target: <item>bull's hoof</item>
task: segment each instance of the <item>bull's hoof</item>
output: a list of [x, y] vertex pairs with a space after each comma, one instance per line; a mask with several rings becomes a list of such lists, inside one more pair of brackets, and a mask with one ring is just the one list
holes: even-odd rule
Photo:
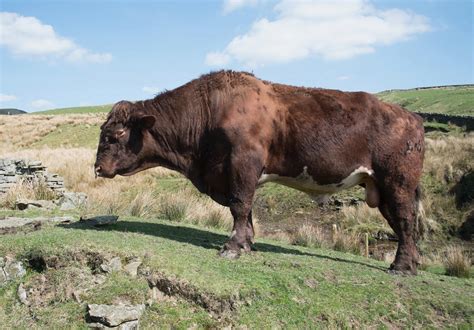
[[416, 264], [414, 263], [412, 264], [392, 263], [389, 268], [388, 273], [392, 274], [393, 275], [417, 275], [417, 271]]
[[252, 252], [252, 245], [248, 243], [243, 243], [241, 247], [241, 251], [242, 251], [246, 253], [248, 253]]
[[229, 249], [224, 248], [217, 254], [221, 257], [232, 260], [238, 259], [240, 256], [240, 251]]

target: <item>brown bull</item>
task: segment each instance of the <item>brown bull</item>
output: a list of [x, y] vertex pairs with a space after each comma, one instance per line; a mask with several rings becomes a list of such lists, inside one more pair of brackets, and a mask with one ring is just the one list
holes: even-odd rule
[[357, 185], [365, 187], [367, 205], [378, 208], [399, 237], [397, 255], [390, 269], [415, 274], [419, 256], [416, 247], [419, 186], [424, 154], [424, 132], [421, 118], [395, 105], [385, 103], [366, 93], [295, 87], [263, 81], [247, 73], [221, 71], [202, 76], [177, 89], [160, 94], [153, 99], [135, 102], [121, 101], [114, 105], [106, 121], [102, 126], [95, 167], [98, 176], [112, 178], [116, 175], [130, 175], [152, 167], [163, 166], [182, 173], [201, 191], [217, 202], [230, 208], [234, 221], [232, 235], [221, 251], [222, 256], [237, 257], [242, 250], [250, 252], [254, 236], [251, 209], [256, 188], [267, 182], [276, 182], [305, 192], [318, 199]]

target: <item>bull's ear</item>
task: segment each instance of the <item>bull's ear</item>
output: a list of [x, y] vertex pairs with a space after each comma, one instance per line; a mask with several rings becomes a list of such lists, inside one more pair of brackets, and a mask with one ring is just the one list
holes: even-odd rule
[[156, 117], [152, 115], [140, 115], [136, 120], [136, 121], [140, 128], [147, 129], [149, 129], [153, 127], [156, 121]]

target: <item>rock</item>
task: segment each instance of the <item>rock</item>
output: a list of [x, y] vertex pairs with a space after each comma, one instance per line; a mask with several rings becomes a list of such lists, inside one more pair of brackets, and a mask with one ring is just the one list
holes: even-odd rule
[[28, 166], [31, 167], [42, 167], [42, 162], [40, 161], [30, 161], [29, 163], [28, 161]]
[[107, 279], [105, 275], [101, 274], [98, 274], [94, 275], [93, 279], [93, 283], [97, 285], [103, 285], [101, 284], [105, 283], [106, 279]]
[[4, 268], [0, 268], [0, 286], [8, 281], [7, 275], [6, 274], [3, 269]]
[[21, 303], [27, 306], [29, 305], [29, 302], [27, 298], [27, 293], [23, 286], [23, 282], [22, 284], [21, 282], [18, 288], [17, 293], [19, 299]]
[[312, 278], [309, 278], [304, 280], [304, 284], [310, 288], [313, 289], [319, 284], [316, 280]]
[[89, 319], [94, 326], [98, 323], [107, 327], [116, 327], [121, 326], [120, 329], [138, 329], [138, 321], [145, 309], [145, 304], [135, 305], [106, 305], [88, 304], [88, 315]]
[[85, 193], [77, 192], [65, 192], [62, 196], [58, 201], [57, 204], [60, 208], [60, 210], [69, 210], [77, 208], [82, 206], [86, 204], [87, 200], [87, 196]]
[[101, 270], [107, 273], [110, 273], [114, 271], [119, 271], [122, 269], [122, 265], [121, 261], [119, 257], [115, 257], [106, 263], [100, 265]]
[[118, 216], [114, 216], [112, 215], [110, 216], [98, 216], [90, 218], [86, 218], [86, 219], [81, 218], [81, 222], [87, 224], [89, 224], [93, 226], [102, 226], [116, 223], [118, 219]]
[[165, 301], [167, 296], [166, 296], [164, 292], [161, 291], [155, 286], [151, 288], [149, 292], [150, 301], [151, 303]]
[[136, 277], [138, 273], [138, 267], [143, 263], [138, 259], [131, 262], [124, 266], [124, 271], [128, 274], [133, 277]]
[[[56, 192], [61, 193], [65, 190], [64, 185], [64, 180], [56, 174], [51, 174], [46, 171], [46, 168], [41, 161], [31, 161], [8, 159], [0, 159], [0, 194], [6, 193], [14, 184], [24, 180], [34, 183], [44, 182], [49, 188]], [[55, 179], [50, 180], [51, 176]]]
[[108, 329], [127, 330], [138, 330], [139, 328], [139, 322], [140, 321], [136, 320], [135, 321], [131, 321], [123, 323], [117, 327], [110, 327], [100, 323], [88, 323], [88, 326], [93, 329]]
[[39, 223], [66, 223], [70, 222], [74, 220], [74, 218], [69, 216], [63, 217], [39, 217], [31, 218], [9, 217], [0, 220], [0, 234], [3, 233], [15, 232], [15, 230], [25, 226], [32, 225]]
[[57, 206], [51, 201], [47, 200], [17, 200], [15, 203], [15, 208], [21, 210], [23, 210], [33, 208], [41, 208], [49, 210], [53, 209]]
[[74, 300], [78, 303], [82, 303], [82, 301], [80, 297], [80, 294], [82, 294], [78, 291], [72, 291], [72, 294], [71, 295]]
[[4, 265], [2, 269], [4, 277], [6, 281], [11, 280], [18, 278], [20, 278], [26, 275], [26, 270], [21, 262], [5, 256], [4, 261]]

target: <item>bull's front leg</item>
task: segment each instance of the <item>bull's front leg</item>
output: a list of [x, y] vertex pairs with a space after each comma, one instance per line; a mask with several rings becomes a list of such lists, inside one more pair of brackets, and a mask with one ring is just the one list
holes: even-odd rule
[[252, 218], [252, 209], [253, 199], [258, 181], [258, 177], [261, 172], [261, 163], [256, 156], [254, 159], [247, 154], [246, 157], [234, 157], [232, 162], [229, 205], [230, 210], [234, 219], [233, 229], [229, 239], [224, 245], [220, 252], [220, 255], [227, 258], [238, 258], [242, 251], [247, 252], [251, 251], [254, 240], [254, 232]]

